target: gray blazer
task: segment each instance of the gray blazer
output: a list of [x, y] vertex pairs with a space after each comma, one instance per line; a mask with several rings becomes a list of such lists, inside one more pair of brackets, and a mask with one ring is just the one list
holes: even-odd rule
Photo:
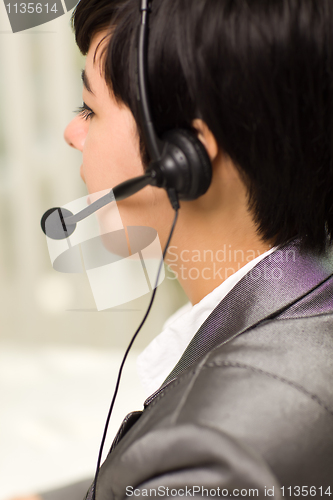
[[[333, 261], [330, 255], [319, 256], [300, 252], [296, 242], [292, 242], [263, 260], [239, 282], [210, 315], [195, 335], [182, 357], [161, 388], [146, 400], [143, 412], [134, 412], [126, 417], [101, 468], [96, 489], [96, 500], [122, 499], [126, 496], [179, 497], [196, 493], [200, 497], [285, 498], [297, 496], [330, 499], [329, 492], [333, 494]], [[87, 498], [92, 498], [92, 487]]]

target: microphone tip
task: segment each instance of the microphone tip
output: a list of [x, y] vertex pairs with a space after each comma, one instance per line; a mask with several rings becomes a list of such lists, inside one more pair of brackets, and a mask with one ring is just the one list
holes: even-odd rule
[[45, 212], [41, 219], [41, 227], [45, 235], [52, 239], [58, 240], [65, 239], [71, 235], [74, 231], [76, 227], [76, 224], [65, 224], [65, 219], [68, 217], [73, 216], [72, 212], [66, 209], [58, 207], [49, 209]]

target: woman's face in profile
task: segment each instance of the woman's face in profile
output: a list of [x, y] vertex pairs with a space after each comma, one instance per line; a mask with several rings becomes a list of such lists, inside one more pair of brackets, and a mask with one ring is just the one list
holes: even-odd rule
[[[122, 104], [117, 103], [106, 84], [102, 74], [100, 57], [104, 42], [97, 46], [107, 32], [102, 32], [94, 35], [87, 55], [85, 69], [82, 75], [83, 85], [83, 108], [81, 113], [71, 121], [65, 130], [64, 136], [67, 143], [82, 152], [82, 164], [80, 170], [80, 174], [90, 194], [109, 189], [130, 178], [144, 174], [143, 170], [135, 121], [129, 109]], [[147, 186], [143, 190], [127, 199], [117, 203], [118, 208], [124, 225], [146, 225], [154, 228], [158, 231], [162, 245], [166, 238], [166, 234], [172, 221], [173, 211], [164, 190]], [[100, 216], [107, 217], [106, 209]]]

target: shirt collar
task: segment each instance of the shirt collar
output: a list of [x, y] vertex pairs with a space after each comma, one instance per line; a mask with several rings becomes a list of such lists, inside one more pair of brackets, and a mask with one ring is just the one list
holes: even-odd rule
[[137, 371], [143, 387], [148, 396], [157, 390], [180, 359], [187, 346], [197, 331], [210, 314], [239, 281], [260, 261], [274, 251], [276, 246], [248, 263], [228, 278], [220, 285], [207, 295], [198, 303], [193, 305], [189, 302], [174, 313], [165, 323], [162, 331], [146, 348], [138, 357], [137, 362]]

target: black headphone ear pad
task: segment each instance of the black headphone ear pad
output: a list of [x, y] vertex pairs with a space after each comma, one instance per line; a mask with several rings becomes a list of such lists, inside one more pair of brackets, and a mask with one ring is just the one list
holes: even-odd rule
[[184, 175], [185, 177], [182, 189], [178, 194], [180, 199], [185, 200], [193, 200], [204, 194], [208, 189], [210, 185], [212, 177], [212, 166], [207, 151], [201, 142], [194, 133], [186, 129], [175, 129], [165, 133], [162, 138], [163, 141], [180, 149], [186, 159], [186, 172], [184, 172], [184, 163], [178, 170], [180, 175]]

